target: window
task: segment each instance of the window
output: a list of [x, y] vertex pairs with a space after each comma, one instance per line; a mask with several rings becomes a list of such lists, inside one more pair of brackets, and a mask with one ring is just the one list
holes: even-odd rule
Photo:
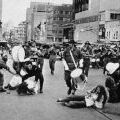
[[58, 20], [58, 18], [56, 17], [54, 17], [53, 20]]
[[63, 21], [63, 17], [59, 17], [59, 20]]
[[110, 19], [114, 19], [113, 20], [115, 19], [120, 20], [120, 14], [116, 13], [111, 13], [110, 15]]
[[63, 14], [63, 11], [60, 11], [60, 14]]
[[62, 33], [62, 30], [59, 30], [59, 33]]
[[66, 16], [69, 12], [70, 11], [65, 11]]
[[56, 30], [52, 30], [53, 33], [57, 33], [57, 31]]
[[89, 4], [89, 0], [75, 0], [74, 5], [75, 9], [75, 13], [76, 13], [88, 10]]
[[116, 39], [118, 39], [118, 31], [116, 31]]

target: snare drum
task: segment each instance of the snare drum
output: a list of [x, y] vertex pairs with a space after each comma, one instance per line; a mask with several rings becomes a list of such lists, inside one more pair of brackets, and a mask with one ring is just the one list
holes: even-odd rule
[[78, 69], [78, 68], [74, 70], [71, 72], [71, 77], [75, 85], [76, 84], [77, 85], [78, 84], [82, 82], [83, 82], [81, 78], [80, 77], [81, 73], [82, 75], [82, 69]]

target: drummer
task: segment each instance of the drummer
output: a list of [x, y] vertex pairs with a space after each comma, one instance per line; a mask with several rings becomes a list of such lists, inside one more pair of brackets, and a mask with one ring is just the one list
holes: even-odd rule
[[82, 57], [82, 55], [80, 51], [80, 50], [75, 47], [75, 42], [74, 41], [70, 41], [67, 45], [66, 43], [66, 48], [63, 53], [63, 59], [66, 64], [64, 65], [68, 67], [65, 67], [64, 71], [65, 81], [68, 88], [67, 94], [70, 95], [72, 90], [71, 76], [70, 75], [72, 71], [76, 68], [72, 59], [71, 55], [70, 54], [70, 50], [74, 58], [77, 65], [78, 65], [79, 61]]

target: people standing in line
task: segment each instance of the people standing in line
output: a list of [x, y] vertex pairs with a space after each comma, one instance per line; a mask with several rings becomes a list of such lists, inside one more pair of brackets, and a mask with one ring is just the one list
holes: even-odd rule
[[80, 50], [75, 47], [75, 42], [74, 41], [70, 41], [72, 42], [68, 42], [70, 43], [66, 45], [66, 48], [63, 53], [63, 63], [65, 67], [64, 68], [64, 75], [65, 79], [64, 77], [67, 86], [68, 88], [67, 94], [70, 95], [72, 90], [71, 76], [70, 75], [72, 71], [76, 69], [75, 65], [71, 56], [70, 52], [70, 50], [74, 58], [76, 65], [79, 66], [79, 61], [82, 57], [82, 55], [80, 51]]
[[49, 60], [49, 65], [51, 72], [52, 75], [54, 75], [55, 68], [56, 56], [57, 56], [55, 46], [54, 44], [50, 49], [49, 52], [50, 55]]

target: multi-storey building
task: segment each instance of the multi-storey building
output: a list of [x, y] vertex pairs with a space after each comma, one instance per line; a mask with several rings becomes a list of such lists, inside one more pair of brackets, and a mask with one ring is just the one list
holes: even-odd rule
[[63, 29], [62, 24], [64, 24], [71, 21], [72, 15], [72, 6], [68, 4], [62, 4], [64, 5], [55, 6], [50, 9], [49, 10], [49, 14], [47, 20], [47, 39], [48, 41], [57, 42], [62, 42], [64, 37], [63, 34]]
[[119, 18], [120, 0], [73, 0], [73, 4], [75, 9], [75, 26], [74, 37], [75, 41], [85, 42], [86, 41], [95, 42], [100, 40], [109, 41], [107, 40], [111, 41], [115, 40], [119, 38]]
[[14, 42], [23, 43], [26, 41], [26, 21], [21, 22], [19, 25], [18, 23], [18, 27], [13, 27], [15, 28], [11, 30], [12, 34], [12, 36], [11, 36], [14, 41]]
[[47, 3], [35, 2], [31, 2], [30, 6], [31, 7], [27, 9], [26, 17], [27, 25], [27, 39], [28, 41], [32, 39], [39, 43], [40, 42], [45, 42], [46, 38], [46, 30], [45, 32], [46, 28], [45, 30], [46, 27], [47, 13], [48, 15], [47, 10], [48, 8], [52, 6], [51, 4]]

